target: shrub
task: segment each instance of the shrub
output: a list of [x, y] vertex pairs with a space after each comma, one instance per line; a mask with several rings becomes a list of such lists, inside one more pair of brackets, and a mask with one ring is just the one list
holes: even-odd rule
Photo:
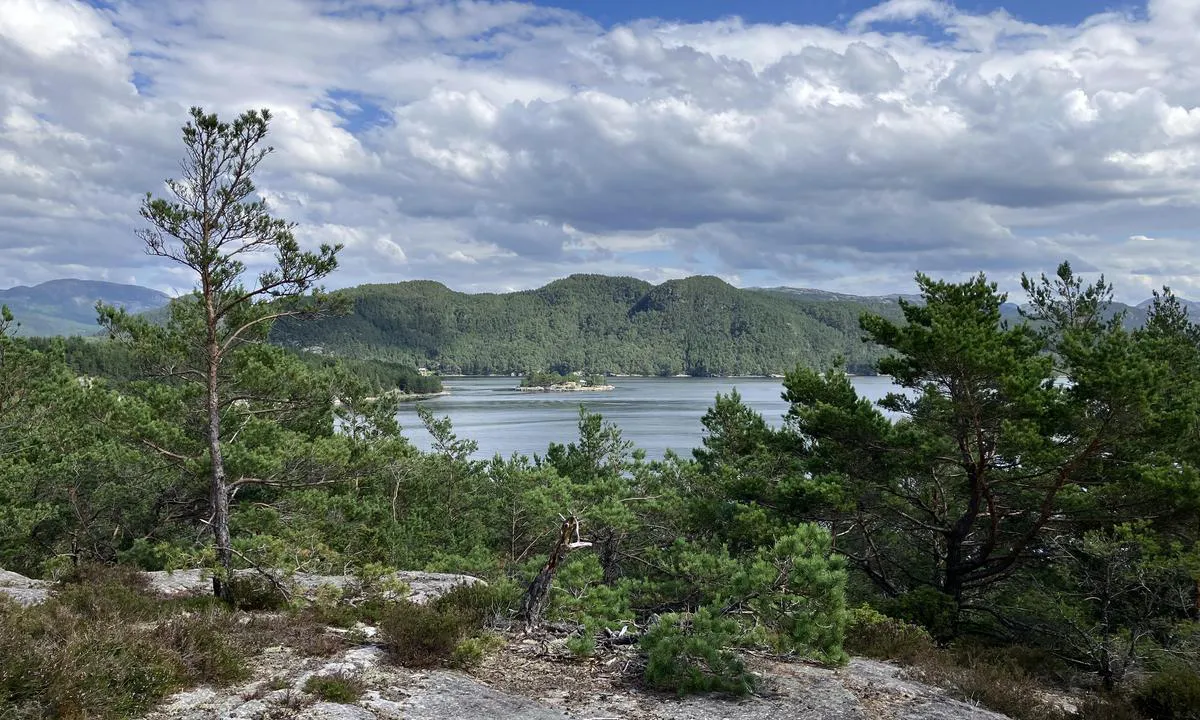
[[240, 610], [251, 611], [271, 611], [283, 609], [289, 605], [289, 599], [277, 583], [258, 574], [238, 573], [230, 582], [235, 607]]
[[0, 707], [21, 708], [30, 715], [69, 718], [96, 717], [129, 717], [145, 711], [164, 695], [184, 684], [186, 672], [177, 654], [161, 643], [152, 631], [120, 618], [93, 619], [85, 617], [54, 599], [34, 608], [2, 607], [0, 613]]
[[382, 580], [377, 578], [365, 585], [351, 585], [344, 589], [328, 584], [318, 587], [313, 602], [302, 606], [296, 611], [297, 615], [307, 621], [340, 628], [352, 628], [358, 621], [370, 625], [378, 625], [386, 608], [396, 601], [396, 597], [406, 595], [411, 591], [408, 586], [395, 580], [394, 575], [384, 575]]
[[1145, 720], [1143, 716], [1135, 709], [1129, 699], [1115, 695], [1087, 696], [1079, 703], [1075, 717], [1081, 720]]
[[490, 623], [498, 616], [507, 612], [515, 606], [517, 598], [511, 591], [516, 586], [510, 585], [489, 585], [481, 583], [460, 584], [431, 602], [431, 607], [436, 611], [444, 614], [457, 616], [465, 627], [479, 629]]
[[948, 684], [954, 694], [965, 700], [976, 703], [1017, 720], [1065, 720], [1065, 714], [1042, 697], [1039, 685], [1023, 670], [1010, 664], [994, 664], [978, 658], [967, 657], [957, 661], [963, 664], [960, 672], [955, 672]]
[[[629, 578], [622, 578], [613, 585], [603, 585], [599, 578], [600, 567], [598, 561], [593, 565], [598, 573], [594, 578], [576, 576], [576, 580], [584, 580], [581, 584], [571, 585], [564, 582], [557, 586], [563, 591], [554, 594], [550, 617], [582, 624], [588, 632], [598, 632], [602, 629], [617, 630], [632, 623], [637, 617], [631, 606], [639, 582]], [[575, 563], [574, 569], [592, 565], [591, 561], [584, 563]]]
[[1067, 713], [1042, 695], [1041, 686], [1010, 656], [985, 647], [966, 647], [939, 651], [928, 654], [917, 662], [918, 674], [925, 681], [945, 688], [954, 696], [1007, 715], [1015, 720], [1066, 720]]
[[1133, 697], [1133, 704], [1142, 713], [1152, 720], [1200, 720], [1200, 675], [1186, 668], [1175, 668], [1154, 675], [1137, 688]]
[[108, 585], [119, 585], [138, 591], [147, 592], [149, 587], [149, 580], [138, 568], [127, 565], [82, 564], [72, 568], [58, 579], [65, 585], [77, 585], [94, 587]]
[[120, 566], [109, 567], [89, 565], [76, 568], [64, 578], [55, 596], [56, 603], [83, 617], [93, 619], [122, 617], [142, 619], [149, 619], [159, 611], [158, 601], [148, 592], [148, 581], [143, 574], [134, 569]]
[[348, 704], [356, 702], [365, 693], [365, 687], [361, 680], [354, 676], [342, 673], [327, 675], [313, 675], [306, 681], [303, 689], [308, 692], [327, 702]]
[[215, 685], [223, 685], [246, 678], [249, 674], [245, 661], [245, 654], [234, 644], [231, 635], [232, 618], [226, 611], [213, 610], [208, 612], [173, 618], [160, 624], [155, 630], [157, 640], [176, 654], [188, 682]]
[[747, 603], [764, 622], [778, 633], [779, 645], [788, 650], [796, 650], [827, 663], [842, 664], [848, 660], [843, 648], [846, 613], [845, 587], [847, 578], [844, 559], [831, 553], [831, 537], [828, 531], [814, 524], [805, 523], [793, 527], [789, 533], [779, 538], [771, 548], [763, 548], [755, 560], [746, 564], [740, 579], [734, 581], [749, 599]]
[[505, 640], [495, 634], [484, 634], [479, 636], [465, 638], [457, 644], [449, 659], [449, 664], [453, 667], [461, 669], [470, 669], [478, 666], [489, 653], [502, 646]]
[[342, 636], [328, 632], [325, 624], [318, 622], [303, 611], [281, 615], [260, 615], [242, 616], [236, 624], [231, 626], [231, 631], [241, 640], [243, 645], [256, 650], [273, 645], [282, 645], [292, 648], [305, 657], [328, 657], [344, 649], [347, 643]]
[[350, 596], [375, 597], [386, 597], [391, 600], [408, 596], [411, 592], [411, 588], [408, 584], [397, 578], [394, 569], [379, 563], [369, 562], [358, 568], [354, 573], [355, 581], [347, 587], [344, 594]]
[[403, 666], [415, 668], [429, 667], [449, 659], [458, 643], [467, 633], [467, 627], [462, 614], [455, 612], [443, 612], [431, 606], [417, 604], [407, 601], [401, 601], [388, 608], [381, 619], [380, 629], [386, 648], [394, 660]]
[[695, 692], [727, 692], [742, 696], [752, 691], [755, 684], [753, 676], [747, 672], [741, 658], [725, 648], [734, 643], [738, 635], [738, 625], [734, 620], [717, 616], [707, 608], [702, 608], [693, 615], [668, 614], [663, 616], [641, 637], [640, 646], [647, 654], [645, 680], [650, 687], [661, 690], [671, 690], [683, 695]]
[[566, 646], [573, 655], [579, 658], [593, 657], [597, 644], [595, 635], [591, 632], [585, 630], [583, 633], [569, 637], [566, 642]]
[[932, 638], [927, 631], [920, 627], [882, 614], [866, 605], [849, 611], [845, 644], [848, 651], [871, 658], [899, 662], [905, 664], [913, 664], [935, 652], [935, 646]]

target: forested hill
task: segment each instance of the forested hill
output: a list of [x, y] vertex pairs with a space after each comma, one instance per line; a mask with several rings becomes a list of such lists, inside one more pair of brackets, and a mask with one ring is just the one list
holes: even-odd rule
[[777, 289], [738, 289], [715, 277], [699, 276], [654, 285], [634, 278], [576, 274], [534, 290], [502, 294], [465, 294], [431, 281], [368, 285], [338, 291], [353, 300], [354, 310], [349, 316], [277, 324], [271, 339], [285, 345], [353, 357], [413, 362], [449, 374], [500, 374], [541, 370], [663, 375], [779, 374], [800, 364], [816, 368], [844, 355], [853, 370], [867, 370], [880, 351], [862, 343], [858, 315], [868, 310], [896, 317], [899, 311], [894, 299], [872, 298], [861, 301], [808, 295]]

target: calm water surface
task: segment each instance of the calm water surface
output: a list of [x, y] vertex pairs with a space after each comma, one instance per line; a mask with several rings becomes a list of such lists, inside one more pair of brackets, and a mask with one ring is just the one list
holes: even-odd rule
[[[788, 406], [781, 398], [783, 380], [754, 378], [611, 378], [615, 390], [598, 392], [528, 393], [515, 390], [520, 378], [471, 378], [446, 378], [443, 383], [450, 394], [422, 402], [436, 415], [451, 417], [457, 436], [478, 442], [477, 458], [489, 458], [495, 454], [543, 454], [550, 442], [567, 443], [577, 438], [579, 404], [619, 425], [625, 438], [646, 451], [649, 458], [661, 458], [668, 447], [685, 456], [701, 443], [702, 427], [700, 420], [718, 393], [727, 393], [736, 388], [746, 404], [760, 412], [769, 423], [780, 424]], [[406, 405], [398, 415], [406, 436], [422, 449], [429, 449], [430, 439], [411, 405]], [[853, 380], [860, 395], [876, 400], [895, 388], [887, 377], [858, 377]]]

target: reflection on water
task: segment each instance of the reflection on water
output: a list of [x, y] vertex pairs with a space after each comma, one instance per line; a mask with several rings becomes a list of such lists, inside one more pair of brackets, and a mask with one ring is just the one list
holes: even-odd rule
[[[568, 443], [576, 438], [580, 404], [620, 426], [625, 438], [646, 451], [649, 458], [660, 458], [668, 448], [685, 455], [699, 445], [702, 432], [701, 418], [718, 394], [737, 389], [746, 404], [763, 414], [769, 423], [779, 424], [788, 407], [781, 397], [782, 380], [757, 378], [611, 378], [614, 390], [595, 392], [533, 393], [515, 391], [519, 378], [448, 378], [443, 382], [450, 393], [423, 402], [437, 416], [449, 416], [459, 437], [472, 439], [480, 445], [477, 457], [486, 458], [498, 453], [503, 455], [544, 453], [549, 442]], [[413, 406], [407, 404], [398, 415], [406, 435], [419, 447], [429, 449], [431, 439], [422, 426]], [[853, 382], [861, 395], [876, 400], [895, 388], [887, 377], [859, 377]]]

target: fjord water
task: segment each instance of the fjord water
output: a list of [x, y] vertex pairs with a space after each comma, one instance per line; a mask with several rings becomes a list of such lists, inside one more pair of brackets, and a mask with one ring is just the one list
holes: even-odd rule
[[[450, 394], [422, 401], [437, 416], [450, 416], [457, 436], [478, 442], [477, 458], [485, 459], [497, 454], [544, 454], [549, 442], [567, 443], [576, 439], [580, 404], [619, 426], [624, 436], [653, 459], [662, 457], [668, 448], [686, 456], [701, 443], [702, 429], [701, 418], [719, 393], [727, 393], [736, 388], [746, 404], [760, 412], [770, 424], [780, 425], [788, 406], [782, 399], [782, 379], [752, 378], [610, 378], [614, 390], [590, 392], [522, 392], [515, 390], [520, 379], [503, 377], [454, 377], [443, 380]], [[431, 438], [421, 425], [414, 406], [406, 403], [398, 416], [406, 436], [421, 449], [430, 449]], [[896, 389], [888, 377], [854, 377], [853, 382], [861, 396], [876, 400]]]

